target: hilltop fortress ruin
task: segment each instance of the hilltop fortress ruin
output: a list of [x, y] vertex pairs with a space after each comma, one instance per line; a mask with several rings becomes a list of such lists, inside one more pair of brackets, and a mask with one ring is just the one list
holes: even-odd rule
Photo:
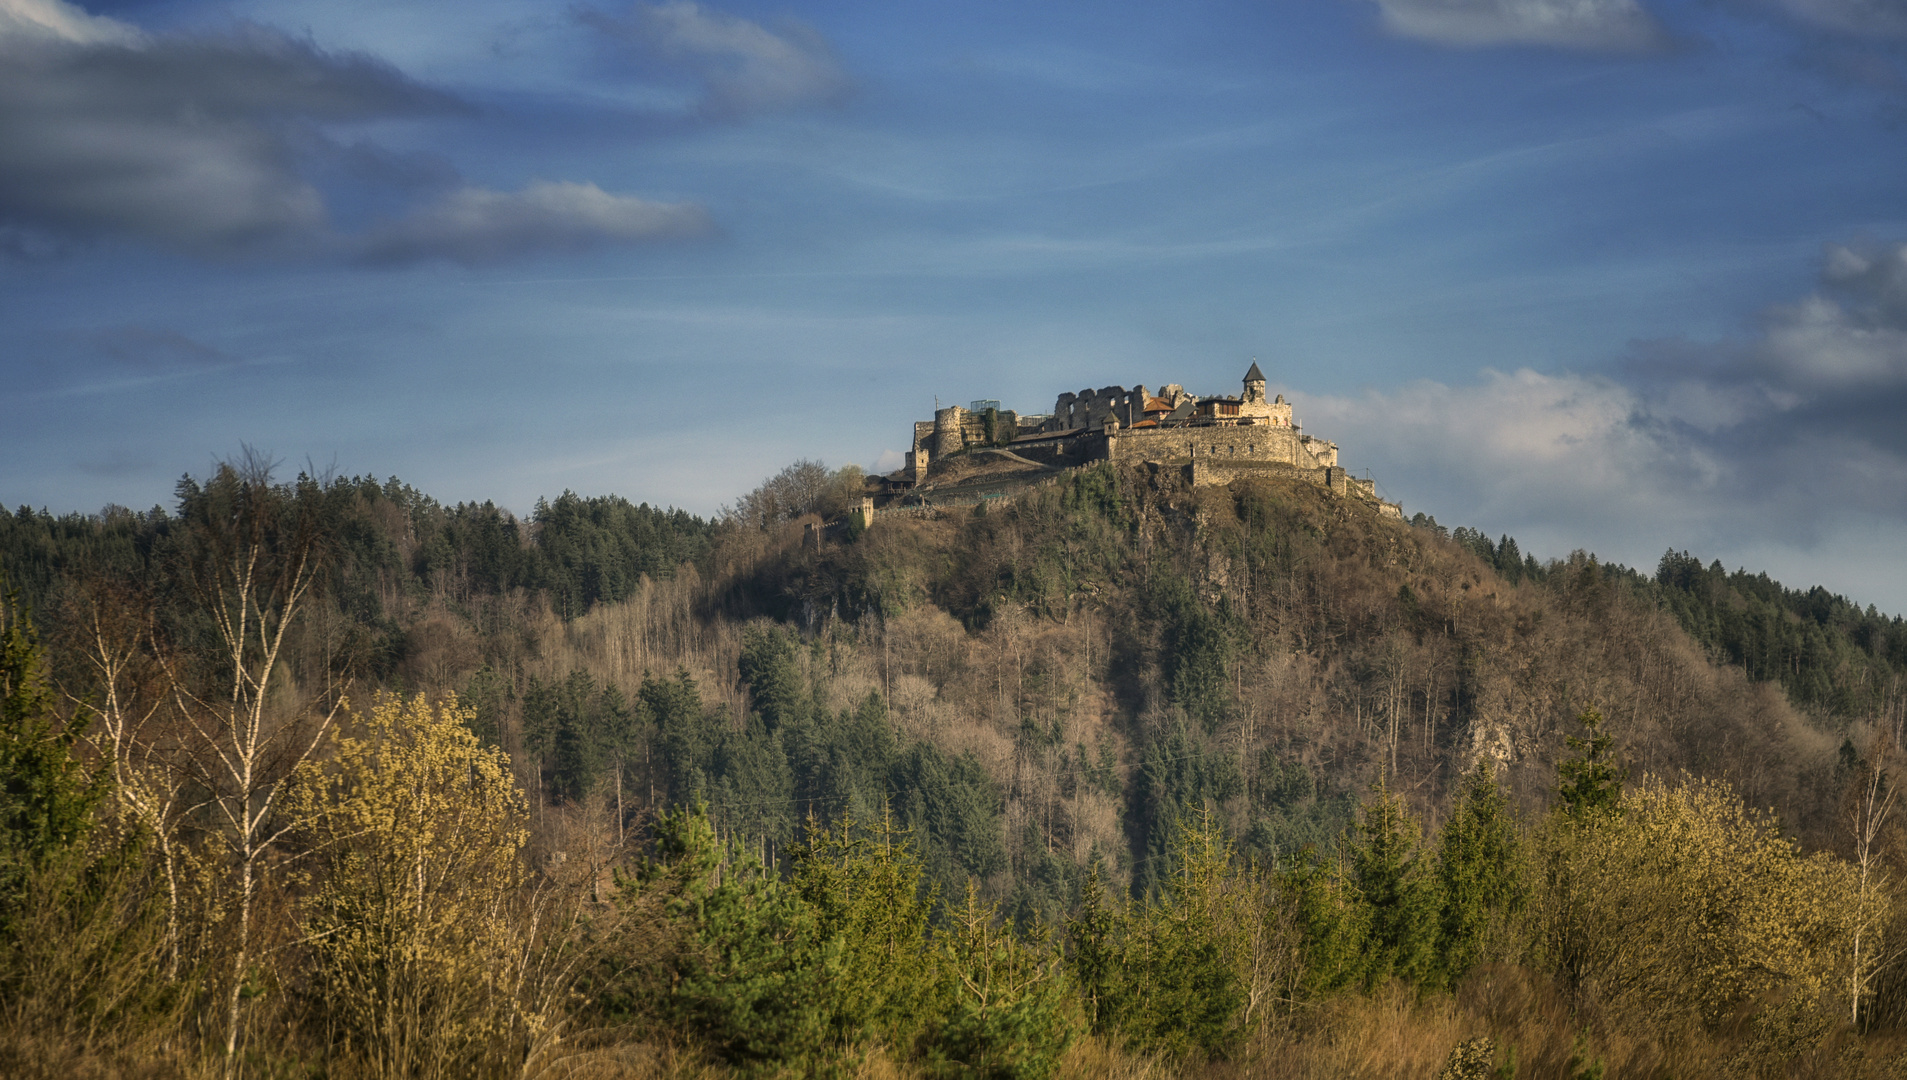
[[1254, 361], [1244, 377], [1241, 397], [1198, 397], [1171, 383], [1153, 393], [1144, 385], [1061, 393], [1049, 415], [1023, 415], [987, 400], [936, 409], [933, 420], [916, 422], [903, 468], [874, 481], [880, 490], [875, 502], [889, 507], [945, 505], [979, 501], [1064, 469], [1104, 461], [1182, 468], [1193, 486], [1226, 484], [1240, 477], [1273, 475], [1309, 480], [1341, 496], [1368, 503], [1387, 516], [1402, 517], [1401, 506], [1379, 499], [1373, 481], [1350, 476], [1338, 462], [1338, 444], [1303, 433], [1283, 395], [1267, 401], [1265, 377]]

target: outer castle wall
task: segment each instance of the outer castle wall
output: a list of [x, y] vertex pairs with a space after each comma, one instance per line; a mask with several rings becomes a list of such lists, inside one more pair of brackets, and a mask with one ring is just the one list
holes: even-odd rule
[[1290, 428], [1261, 425], [1218, 425], [1155, 429], [1122, 430], [1110, 435], [1106, 457], [1115, 461], [1151, 461], [1170, 464], [1189, 464], [1197, 460], [1213, 462], [1248, 462], [1285, 466], [1310, 472], [1335, 464], [1335, 453], [1321, 462], [1312, 447], [1336, 446], [1316, 440], [1309, 441]]

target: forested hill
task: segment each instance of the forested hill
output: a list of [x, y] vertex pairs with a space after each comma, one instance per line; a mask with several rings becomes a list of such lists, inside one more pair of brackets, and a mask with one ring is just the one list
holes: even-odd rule
[[[1266, 856], [1334, 836], [1371, 779], [1388, 774], [1434, 819], [1453, 778], [1478, 753], [1505, 759], [1522, 800], [1540, 803], [1565, 732], [1585, 707], [1605, 712], [1632, 769], [1725, 775], [1801, 829], [1820, 829], [1835, 798], [1836, 751], [1877, 727], [1899, 734], [1907, 706], [1907, 625], [1818, 588], [1804, 592], [1670, 551], [1652, 576], [1582, 555], [1543, 563], [1473, 529], [1381, 522], [1304, 485], [1261, 484], [1194, 493], [1155, 473], [1095, 468], [991, 510], [930, 520], [887, 517], [858, 538], [806, 550], [793, 521], [810, 512], [838, 518], [858, 491], [859, 473], [799, 463], [743, 498], [723, 521], [566, 491], [522, 521], [488, 503], [445, 506], [397, 480], [302, 478], [286, 486], [287, 512], [320, 537], [331, 661], [364, 686], [458, 691], [481, 706], [485, 731], [515, 753], [533, 790], [573, 800], [610, 775], [648, 800], [727, 792], [725, 805], [758, 808], [727, 823], [789, 841], [808, 810], [878, 807], [927, 766], [890, 760], [916, 741], [993, 794], [957, 796], [968, 819], [990, 804], [995, 821], [947, 826], [978, 847], [963, 860], [1032, 912], [1064, 905], [1094, 850], [1142, 888], [1156, 877], [1172, 821], [1193, 806], [1220, 806], [1239, 837]], [[149, 589], [159, 607], [183, 601], [167, 570], [184, 558], [186, 522], [207, 512], [210, 489], [187, 477], [173, 509], [56, 517], [24, 508], [0, 521], [0, 563], [31, 604], [57, 622], [84, 581], [113, 580]], [[688, 673], [697, 711], [728, 711], [707, 736], [669, 742], [658, 685]], [[902, 742], [864, 755], [830, 718], [878, 707]], [[813, 718], [824, 750], [797, 748], [793, 731]], [[811, 751], [859, 761], [839, 768], [799, 760]]]
[[181, 481], [172, 509], [0, 516], [0, 568], [15, 587], [0, 615], [0, 1074], [30, 1076], [847, 1075], [1024, 1077], [1154, 1075], [1450, 1076], [1882, 1075], [1907, 1031], [1907, 834], [1895, 799], [1907, 726], [1907, 623], [1671, 551], [1651, 575], [1580, 554], [1539, 564], [1508, 538], [1396, 519], [1297, 480], [1190, 488], [1177, 470], [1097, 464], [978, 507], [854, 517], [862, 475], [799, 462], [714, 519], [565, 492], [522, 521], [488, 503], [444, 506], [393, 479], [272, 479], [261, 461]]
[[[361, 592], [367, 582], [418, 597], [442, 593], [460, 601], [515, 592], [533, 594], [566, 619], [582, 614], [601, 601], [623, 601], [645, 577], [667, 579], [684, 563], [706, 569], [721, 523], [612, 496], [583, 498], [567, 490], [553, 501], [540, 498], [527, 522], [488, 502], [446, 506], [394, 478], [351, 477], [311, 486], [328, 534], [335, 589], [360, 591], [355, 610], [385, 614]], [[1759, 574], [1670, 549], [1651, 575], [1616, 564], [1600, 564], [1630, 592], [1667, 611], [1719, 663], [1741, 667], [1753, 680], [1779, 682], [1796, 704], [1847, 719], [1900, 714], [1900, 674], [1907, 669], [1907, 623], [1820, 587], [1793, 589]], [[96, 514], [53, 515], [24, 505], [0, 520], [0, 564], [31, 605], [44, 607], [57, 581], [102, 573], [144, 575], [166, 557], [166, 538], [175, 519], [161, 506], [141, 513], [113, 505]], [[812, 463], [801, 463], [741, 501], [751, 525], [782, 524], [803, 513], [842, 514], [853, 475], [821, 475]], [[1509, 583], [1545, 582], [1558, 561], [1540, 562], [1506, 535], [1495, 542], [1476, 528], [1446, 529], [1421, 512], [1411, 523], [1470, 551]], [[177, 496], [190, 500], [195, 484], [187, 477]]]

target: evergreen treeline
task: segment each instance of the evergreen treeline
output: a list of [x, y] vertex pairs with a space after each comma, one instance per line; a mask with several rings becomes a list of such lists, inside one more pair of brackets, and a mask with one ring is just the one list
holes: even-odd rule
[[[27, 587], [7, 596], [0, 674], [0, 1072], [22, 1075], [1133, 1075], [1881, 1075], [1907, 1015], [1900, 755], [1885, 640], [1852, 650], [1846, 623], [1813, 621], [1843, 661], [1824, 670], [1830, 697], [1812, 697], [1682, 628], [1692, 612], [1746, 609], [1752, 579], [1648, 577], [1582, 555], [1538, 565], [1508, 541], [1397, 525], [1300, 483], [1190, 490], [1171, 472], [1098, 466], [970, 513], [888, 518], [810, 546], [799, 518], [845, 507], [855, 476], [799, 462], [717, 522], [567, 494], [522, 527], [493, 508], [441, 508], [394, 482], [272, 480], [265, 462], [246, 458], [182, 485], [173, 511], [6, 520], [3, 566]], [[1794, 595], [1763, 591], [1790, 623]]]
[[[539, 499], [527, 523], [489, 502], [445, 506], [393, 478], [381, 484], [368, 476], [321, 481], [301, 477], [296, 496], [322, 532], [331, 595], [342, 609], [372, 622], [385, 615], [380, 589], [425, 596], [438, 589], [461, 599], [527, 590], [546, 593], [552, 607], [566, 618], [581, 615], [600, 602], [617, 602], [631, 595], [643, 578], [671, 577], [679, 566], [707, 556], [716, 526], [682, 511], [632, 504], [618, 496], [582, 497], [567, 491], [554, 500]], [[96, 515], [53, 515], [24, 506], [0, 518], [0, 562], [30, 604], [45, 606], [60, 580], [115, 574], [150, 580], [175, 546], [180, 520], [205, 495], [200, 483], [187, 476], [178, 486], [179, 514], [157, 507], [142, 513], [112, 506]]]
[[1663, 555], [1654, 578], [1661, 601], [1680, 623], [1721, 661], [1741, 667], [1754, 679], [1777, 682], [1797, 701], [1848, 717], [1877, 706], [1900, 709], [1907, 667], [1907, 620], [1880, 615], [1871, 603], [1866, 609], [1819, 586], [1804, 591], [1786, 588], [1763, 573], [1726, 572], [1717, 560], [1705, 567], [1688, 553], [1671, 551]]
[[[1739, 667], [1754, 680], [1779, 683], [1796, 703], [1849, 719], [1881, 711], [1899, 717], [1907, 706], [1907, 617], [1885, 615], [1818, 586], [1803, 590], [1786, 588], [1763, 572], [1727, 571], [1717, 559], [1705, 565], [1689, 552], [1670, 550], [1663, 555], [1652, 577], [1617, 564], [1603, 564], [1603, 573], [1674, 615], [1680, 625], [1719, 662]], [[1448, 535], [1511, 582], [1546, 580], [1548, 567], [1520, 551], [1514, 538], [1504, 535], [1495, 544], [1479, 530], [1459, 526]], [[1412, 523], [1442, 533], [1433, 517], [1418, 513]]]

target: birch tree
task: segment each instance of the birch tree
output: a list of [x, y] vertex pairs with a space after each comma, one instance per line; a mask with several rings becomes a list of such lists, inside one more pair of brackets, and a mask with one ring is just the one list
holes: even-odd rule
[[156, 848], [166, 885], [165, 941], [167, 978], [177, 977], [181, 961], [181, 855], [176, 823], [191, 808], [186, 792], [183, 746], [177, 730], [169, 726], [168, 695], [156, 655], [151, 598], [141, 590], [109, 578], [82, 582], [68, 602], [69, 624], [62, 645], [78, 659], [87, 679], [81, 688], [62, 687], [68, 702], [96, 718], [87, 737], [112, 774], [111, 794], [117, 814], [143, 831]]
[[229, 865], [230, 955], [223, 988], [225, 1051], [228, 1075], [236, 1065], [244, 985], [255, 959], [254, 924], [266, 857], [296, 824], [281, 815], [281, 795], [295, 765], [309, 757], [335, 720], [343, 698], [329, 671], [302, 672], [316, 684], [300, 688], [290, 668], [291, 634], [320, 583], [322, 568], [319, 482], [302, 475], [294, 486], [272, 483], [270, 460], [247, 447], [237, 460], [223, 463], [203, 486], [188, 477], [179, 484], [182, 540], [174, 568], [175, 586], [191, 606], [188, 619], [174, 632], [189, 639], [176, 654], [159, 649], [171, 706], [185, 738], [181, 766], [206, 793], [206, 806]]
[[1881, 933], [1889, 912], [1886, 897], [1890, 881], [1882, 862], [1884, 843], [1895, 812], [1900, 768], [1897, 753], [1885, 739], [1876, 739], [1872, 749], [1861, 764], [1842, 806], [1843, 823], [1853, 842], [1854, 863], [1858, 876], [1856, 915], [1853, 930], [1849, 980], [1850, 1020], [1858, 1029], [1864, 1000], [1872, 995], [1872, 980], [1889, 956]]

